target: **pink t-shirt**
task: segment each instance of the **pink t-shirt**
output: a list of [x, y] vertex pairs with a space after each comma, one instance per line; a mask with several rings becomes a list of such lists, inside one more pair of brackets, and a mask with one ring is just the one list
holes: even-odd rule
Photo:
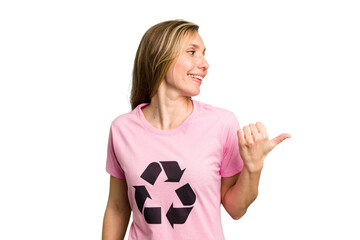
[[192, 99], [193, 105], [193, 110], [190, 116], [177, 128], [169, 130], [161, 130], [151, 125], [146, 119], [141, 109], [149, 103], [141, 103], [133, 110], [114, 119], [110, 129], [106, 167], [106, 171], [113, 176], [121, 179], [125, 178], [128, 186], [128, 198], [133, 214], [133, 220], [130, 227], [129, 240], [204, 240], [223, 240], [224, 236], [221, 221], [221, 177], [230, 177], [240, 172], [244, 166], [239, 151], [237, 132], [239, 125], [238, 121], [233, 112], [207, 104]]

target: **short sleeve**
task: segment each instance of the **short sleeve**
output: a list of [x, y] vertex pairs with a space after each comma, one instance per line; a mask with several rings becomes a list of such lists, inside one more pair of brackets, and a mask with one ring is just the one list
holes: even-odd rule
[[125, 177], [124, 171], [123, 170], [120, 165], [115, 152], [114, 147], [114, 138], [112, 128], [111, 126], [108, 141], [107, 151], [106, 170], [109, 174], [115, 177], [120, 179], [124, 179]]
[[241, 171], [243, 167], [243, 161], [240, 155], [237, 132], [240, 128], [238, 121], [234, 113], [232, 111], [227, 120], [227, 123], [224, 130], [226, 134], [226, 138], [225, 143], [223, 150], [223, 158], [221, 163], [220, 172], [221, 177], [229, 177], [233, 176]]

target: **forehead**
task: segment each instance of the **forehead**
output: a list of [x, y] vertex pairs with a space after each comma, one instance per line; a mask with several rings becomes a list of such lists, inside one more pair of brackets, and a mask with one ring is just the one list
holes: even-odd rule
[[182, 44], [183, 48], [191, 47], [198, 48], [201, 50], [204, 50], [205, 48], [203, 41], [199, 34], [196, 32], [192, 34], [189, 34], [183, 38]]

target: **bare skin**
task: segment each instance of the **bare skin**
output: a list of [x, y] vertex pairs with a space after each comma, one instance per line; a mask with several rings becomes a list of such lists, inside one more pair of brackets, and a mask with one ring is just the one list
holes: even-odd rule
[[103, 223], [102, 240], [113, 240], [124, 239], [129, 221], [131, 210], [128, 199], [127, 194], [127, 185], [125, 179], [118, 179], [110, 175], [110, 189], [108, 201], [104, 216]]
[[240, 219], [246, 212], [249, 206], [256, 198], [258, 194], [258, 187], [264, 159], [272, 149], [284, 140], [291, 137], [291, 135], [286, 133], [282, 134], [269, 141], [266, 129], [263, 123], [258, 122], [255, 124], [251, 124], [242, 128], [244, 129], [239, 129], [237, 133], [239, 142], [239, 148], [240, 154], [244, 162], [244, 169], [238, 174], [229, 178], [222, 178], [222, 188], [221, 193], [222, 199], [222, 203], [227, 212], [236, 220]]
[[[164, 130], [174, 129], [179, 126], [193, 111], [193, 106], [191, 100], [186, 97], [199, 95], [201, 82], [194, 78], [193, 75], [205, 77], [209, 66], [205, 58], [205, 48], [201, 38], [198, 34], [196, 34], [190, 41], [188, 46], [185, 46], [185, 51], [178, 56], [171, 65], [167, 74], [159, 87], [157, 94], [151, 99], [151, 103], [142, 109], [145, 117], [150, 124], [159, 129]], [[233, 219], [240, 219], [246, 212], [250, 204], [256, 199], [258, 192], [258, 186], [264, 159], [271, 150], [281, 142], [287, 138], [291, 137], [290, 134], [282, 134], [271, 140], [268, 139], [265, 127], [261, 122], [258, 122], [244, 127], [237, 132], [239, 143], [240, 154], [244, 162], [244, 167], [241, 172], [231, 177], [224, 177], [221, 181], [221, 202], [226, 210]], [[123, 239], [125, 235], [128, 224], [131, 211], [127, 196], [127, 190], [126, 181], [122, 179], [117, 179], [111, 176], [110, 185], [109, 201], [105, 212], [103, 228], [103, 240], [108, 240]]]
[[[143, 108], [142, 109], [145, 117], [151, 125], [162, 130], [168, 130], [178, 127], [192, 112], [193, 108], [191, 100], [186, 97], [199, 95], [201, 83], [194, 80], [189, 74], [205, 77], [209, 66], [205, 58], [205, 47], [200, 35], [196, 33], [194, 37], [191, 38], [189, 44], [185, 47], [185, 51], [180, 54], [172, 63], [164, 79], [160, 85], [156, 95], [151, 100], [150, 104]], [[188, 37], [184, 42], [188, 42]]]

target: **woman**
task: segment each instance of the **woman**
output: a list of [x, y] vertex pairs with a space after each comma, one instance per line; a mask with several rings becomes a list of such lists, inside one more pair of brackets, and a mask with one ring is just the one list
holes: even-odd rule
[[109, 137], [106, 169], [110, 175], [110, 189], [109, 198], [104, 217], [103, 230], [103, 240], [124, 239], [131, 211], [133, 211], [133, 221], [130, 228], [129, 239], [197, 239], [224, 239], [220, 214], [221, 203], [233, 219], [240, 219], [257, 196], [259, 179], [265, 156], [279, 143], [291, 135], [283, 134], [270, 141], [263, 124], [259, 122], [240, 129], [238, 121], [233, 112], [194, 100], [190, 97], [199, 94], [201, 85], [207, 73], [209, 66], [205, 58], [205, 46], [198, 32], [198, 26], [190, 22], [179, 20], [161, 22], [150, 28], [143, 37], [137, 51], [134, 65], [131, 98], [132, 111], [119, 116], [112, 121]]

